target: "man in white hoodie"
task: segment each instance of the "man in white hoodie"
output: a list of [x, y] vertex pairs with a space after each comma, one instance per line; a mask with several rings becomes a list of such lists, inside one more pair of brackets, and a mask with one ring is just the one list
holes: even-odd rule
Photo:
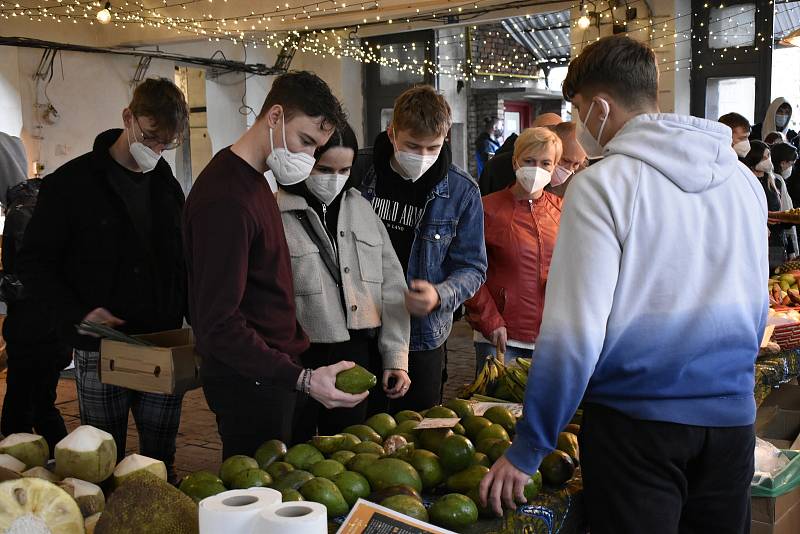
[[658, 73], [654, 53], [644, 44], [623, 36], [612, 36], [591, 44], [571, 63], [563, 87], [564, 97], [571, 101], [578, 120], [578, 138], [590, 157], [604, 155], [602, 160], [578, 174], [567, 192], [547, 289], [544, 314], [525, 397], [524, 411], [514, 442], [481, 483], [481, 494], [496, 511], [524, 500], [523, 487], [555, 445], [559, 434], [584, 399], [580, 444], [586, 506], [592, 534], [673, 534], [680, 532], [748, 533], [749, 529], [749, 488], [753, 473], [754, 431], [754, 365], [769, 308], [763, 282], [768, 276], [765, 196], [761, 187], [731, 149], [731, 130], [724, 125], [699, 118], [658, 113]]

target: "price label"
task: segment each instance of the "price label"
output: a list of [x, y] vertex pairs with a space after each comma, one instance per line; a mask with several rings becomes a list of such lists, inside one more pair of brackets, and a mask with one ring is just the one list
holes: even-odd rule
[[415, 428], [415, 430], [433, 429], [446, 428], [452, 428], [459, 423], [460, 419], [458, 418], [424, 418]]
[[769, 343], [771, 339], [775, 329], [775, 325], [768, 325], [765, 329], [764, 335], [761, 344], [761, 348], [766, 347]]

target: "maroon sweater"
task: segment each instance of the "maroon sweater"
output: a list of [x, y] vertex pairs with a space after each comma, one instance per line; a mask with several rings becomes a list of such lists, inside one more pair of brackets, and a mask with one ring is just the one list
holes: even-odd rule
[[196, 350], [203, 358], [203, 375], [217, 377], [238, 375], [255, 380], [266, 380], [293, 390], [302, 368], [298, 364], [298, 356], [308, 348], [309, 342], [296, 318], [290, 256], [277, 203], [264, 176], [227, 148], [218, 153], [198, 177], [186, 202], [183, 216], [184, 236], [189, 278], [189, 308], [196, 339]]

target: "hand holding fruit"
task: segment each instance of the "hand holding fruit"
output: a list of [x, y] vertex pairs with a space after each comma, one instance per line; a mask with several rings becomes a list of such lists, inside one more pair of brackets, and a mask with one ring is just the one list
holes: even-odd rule
[[406, 292], [406, 307], [411, 315], [417, 317], [423, 317], [429, 314], [441, 304], [440, 297], [434, 286], [430, 283], [424, 280], [413, 280], [411, 283], [410, 291]]
[[[403, 397], [407, 393], [411, 383], [408, 373], [404, 370], [398, 369], [388, 369], [383, 372], [383, 387], [386, 394], [389, 399], [395, 399]], [[391, 378], [395, 378], [395, 382], [393, 387], [389, 388], [389, 382]]]
[[501, 518], [503, 514], [503, 506], [512, 510], [516, 509], [518, 504], [527, 503], [524, 492], [526, 486], [531, 480], [531, 476], [516, 468], [506, 457], [502, 455], [481, 482], [479, 488], [482, 505], [486, 507], [490, 505], [492, 509]]
[[345, 408], [352, 408], [367, 398], [368, 392], [357, 394], [352, 394], [346, 393], [336, 388], [336, 378], [338, 373], [355, 367], [354, 363], [350, 361], [342, 361], [330, 366], [322, 367], [314, 370], [311, 379], [310, 396], [322, 404], [328, 409], [344, 407]]
[[490, 340], [492, 343], [500, 352], [505, 353], [506, 351], [508, 338], [507, 337], [507, 331], [506, 327], [502, 326], [493, 331], [490, 336]]

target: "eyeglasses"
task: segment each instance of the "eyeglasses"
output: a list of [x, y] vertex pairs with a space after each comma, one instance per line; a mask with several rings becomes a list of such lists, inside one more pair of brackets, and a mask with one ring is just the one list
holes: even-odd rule
[[[164, 150], [172, 150], [178, 147], [181, 143], [181, 139], [177, 136], [169, 141], [163, 141], [154, 136], [148, 136], [144, 131], [139, 122], [139, 118], [134, 115], [134, 119], [141, 135], [141, 142], [151, 148], [160, 146]], [[136, 136], [135, 131], [133, 136]]]

